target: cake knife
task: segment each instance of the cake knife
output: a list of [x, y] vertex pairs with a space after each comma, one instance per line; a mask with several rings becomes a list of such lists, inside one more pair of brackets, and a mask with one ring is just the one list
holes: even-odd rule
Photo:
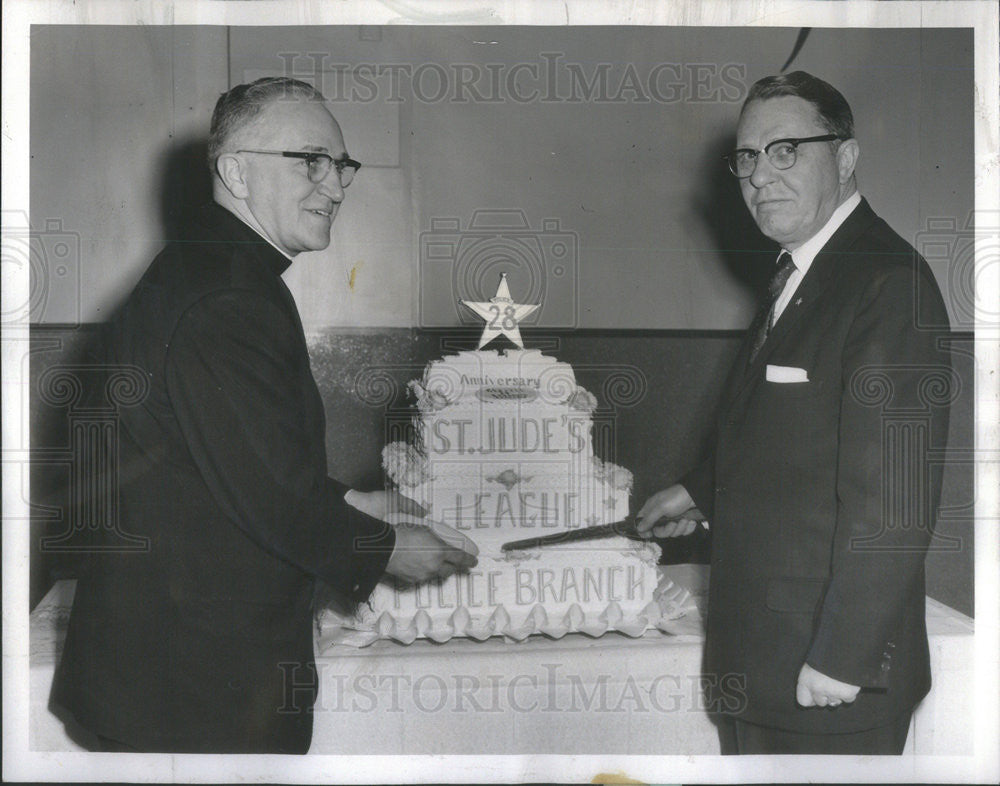
[[623, 520], [607, 524], [580, 528], [504, 543], [501, 547], [502, 552], [531, 549], [541, 546], [594, 540], [614, 536], [623, 536], [630, 539], [644, 541], [649, 539], [641, 537], [637, 531], [634, 518], [630, 517]]

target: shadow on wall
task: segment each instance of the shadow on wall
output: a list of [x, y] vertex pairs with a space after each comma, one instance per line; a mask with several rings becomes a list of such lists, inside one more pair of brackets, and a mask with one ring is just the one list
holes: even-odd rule
[[164, 146], [155, 157], [149, 171], [152, 193], [156, 195], [159, 233], [141, 244], [146, 258], [137, 258], [113, 291], [108, 293], [108, 300], [100, 302], [97, 313], [87, 319], [108, 322], [113, 319], [156, 255], [170, 242], [183, 237], [193, 215], [197, 209], [212, 200], [212, 179], [207, 166], [207, 137], [191, 137], [183, 140], [175, 140]]
[[195, 137], [177, 142], [168, 148], [161, 157], [157, 180], [161, 185], [160, 217], [165, 239], [169, 241], [180, 237], [193, 211], [212, 199], [212, 179], [207, 163], [207, 137]]
[[705, 146], [700, 168], [705, 174], [701, 189], [693, 194], [693, 213], [704, 225], [728, 272], [749, 287], [759, 296], [765, 288], [778, 251], [778, 245], [761, 234], [743, 200], [738, 181], [730, 172], [721, 158], [733, 148], [734, 136], [728, 133], [717, 137]]

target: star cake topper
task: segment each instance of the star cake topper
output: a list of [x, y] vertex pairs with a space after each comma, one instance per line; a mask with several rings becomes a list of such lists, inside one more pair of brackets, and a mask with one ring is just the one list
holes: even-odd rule
[[506, 273], [501, 273], [499, 285], [495, 296], [486, 302], [459, 301], [464, 305], [474, 311], [486, 322], [477, 350], [503, 334], [520, 349], [525, 349], [518, 325], [519, 321], [531, 314], [541, 304], [517, 304], [513, 302], [509, 292]]

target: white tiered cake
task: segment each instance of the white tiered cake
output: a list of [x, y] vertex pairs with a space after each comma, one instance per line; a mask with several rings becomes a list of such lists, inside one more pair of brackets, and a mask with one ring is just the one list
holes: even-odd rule
[[557, 636], [573, 630], [598, 635], [612, 629], [638, 636], [662, 616], [656, 601], [659, 546], [618, 536], [584, 542], [572, 542], [504, 553], [500, 547], [505, 542], [614, 522], [627, 516], [632, 473], [594, 457], [591, 435], [595, 397], [577, 385], [572, 367], [534, 350], [468, 351], [430, 363], [421, 382], [410, 382], [419, 409], [416, 444], [392, 443], [383, 450], [384, 469], [402, 493], [426, 507], [429, 517], [464, 531], [479, 547], [479, 565], [469, 573], [415, 586], [398, 586], [390, 579], [383, 580], [360, 612], [358, 623], [379, 636], [407, 642], [422, 636], [441, 641], [456, 636], [486, 637], [501, 634], [518, 640], [536, 632]]

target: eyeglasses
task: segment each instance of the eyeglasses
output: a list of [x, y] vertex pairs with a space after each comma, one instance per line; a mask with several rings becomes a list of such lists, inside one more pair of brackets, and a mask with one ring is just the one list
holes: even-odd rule
[[759, 154], [763, 152], [767, 157], [770, 163], [775, 169], [784, 170], [791, 168], [796, 162], [797, 156], [797, 147], [803, 143], [832, 141], [845, 138], [835, 134], [828, 134], [804, 138], [789, 138], [774, 140], [761, 150], [755, 150], [747, 148], [737, 149], [722, 157], [728, 164], [730, 170], [737, 178], [744, 179], [750, 177], [756, 169]]
[[287, 151], [252, 149], [237, 150], [236, 153], [251, 153], [280, 156], [305, 160], [307, 167], [307, 176], [310, 181], [317, 184], [323, 182], [330, 173], [331, 168], [335, 167], [341, 187], [346, 188], [352, 181], [356, 172], [362, 167], [361, 163], [348, 157], [335, 159], [326, 153], [299, 151]]

